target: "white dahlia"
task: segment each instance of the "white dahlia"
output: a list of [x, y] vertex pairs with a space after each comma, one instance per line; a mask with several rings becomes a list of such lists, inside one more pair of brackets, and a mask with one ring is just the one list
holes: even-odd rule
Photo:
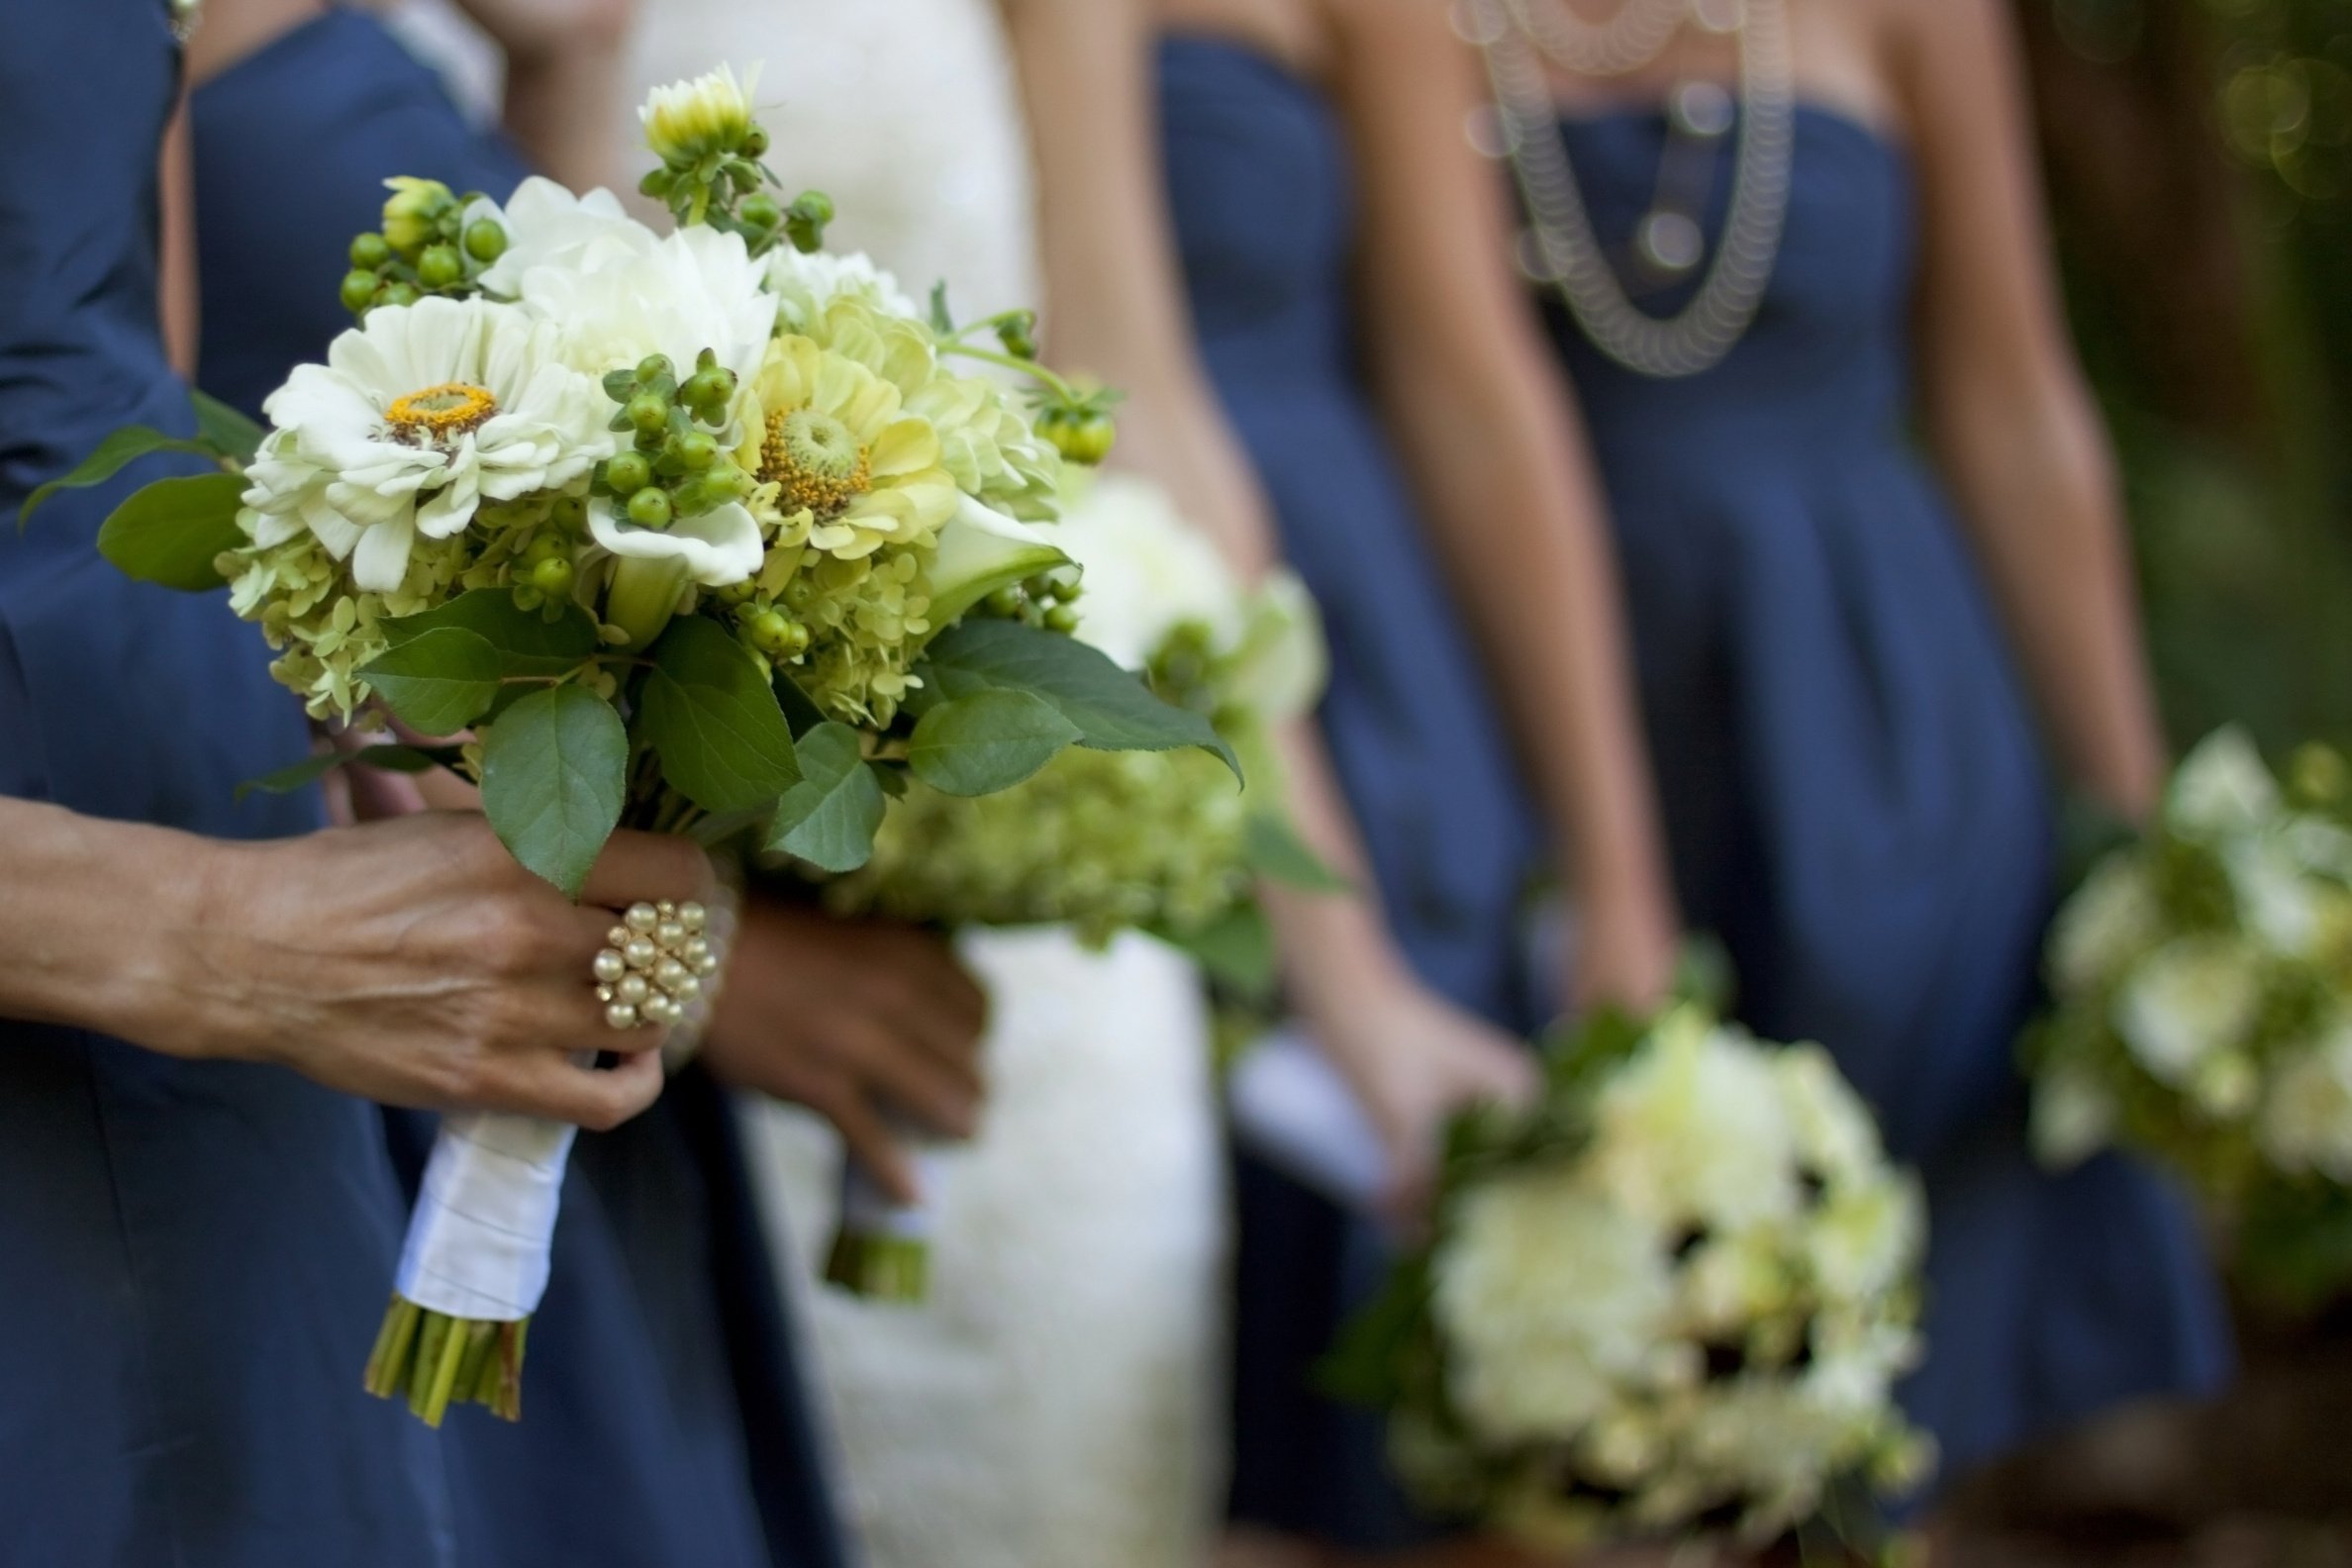
[[551, 325], [497, 302], [426, 299], [406, 308], [380, 309], [330, 344], [327, 364], [302, 364], [263, 407], [275, 427], [247, 473], [256, 544], [271, 545], [307, 527], [336, 559], [349, 561], [353, 581], [363, 590], [388, 593], [401, 586], [416, 538], [443, 539], [464, 531], [482, 500], [504, 501], [572, 484], [615, 449], [603, 390], [558, 357], [560, 333]]
[[613, 264], [649, 255], [661, 243], [654, 231], [629, 216], [614, 193], [600, 188], [580, 197], [545, 177], [531, 176], [516, 189], [503, 208], [484, 199], [467, 210], [468, 223], [484, 219], [497, 223], [506, 233], [506, 248], [478, 279], [483, 290], [506, 300], [521, 297], [526, 276], [545, 267], [575, 273], [592, 273]]
[[2245, 942], [2233, 936], [2200, 935], [2177, 939], [2151, 953], [2140, 963], [2113, 1000], [2113, 1025], [2132, 1054], [2156, 1079], [2179, 1088], [2190, 1083], [2205, 1058], [2237, 1047], [2255, 1022], [2262, 992], [2254, 954]]
[[1796, 1134], [1783, 1104], [1769, 1052], [1696, 1009], [1681, 1009], [1661, 1021], [1651, 1044], [1611, 1081], [1599, 1099], [1593, 1166], [1612, 1197], [1660, 1225], [1731, 1227], [1786, 1215], [1797, 1207]]

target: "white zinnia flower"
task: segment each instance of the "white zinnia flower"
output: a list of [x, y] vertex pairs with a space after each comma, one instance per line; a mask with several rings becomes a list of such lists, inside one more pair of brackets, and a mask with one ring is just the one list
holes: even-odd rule
[[724, 64], [700, 77], [654, 88], [638, 111], [647, 146], [666, 162], [691, 163], [709, 153], [735, 151], [753, 127], [752, 97], [762, 66], [755, 61], [738, 81], [731, 65]]
[[660, 244], [658, 234], [629, 216], [614, 193], [600, 188], [579, 197], [560, 184], [539, 175], [525, 179], [502, 209], [486, 200], [476, 202], [467, 212], [468, 222], [485, 219], [499, 224], [507, 236], [507, 247], [479, 277], [481, 288], [509, 300], [521, 297], [524, 279], [533, 271], [547, 267], [574, 273], [592, 273], [614, 263], [647, 255]]
[[2135, 855], [2117, 854], [2102, 861], [2061, 909], [2054, 923], [2049, 948], [2051, 977], [2061, 992], [2076, 992], [2109, 982], [2161, 932], [2156, 897], [2143, 861]]
[[904, 292], [895, 275], [879, 267], [864, 253], [803, 252], [788, 243], [774, 246], [765, 261], [768, 287], [779, 301], [781, 319], [790, 331], [809, 332], [834, 298], [847, 294], [881, 313], [918, 321], [925, 317], [922, 308]]
[[2256, 1126], [2256, 1139], [2272, 1163], [2289, 1172], [2315, 1170], [2340, 1183], [2352, 1183], [2352, 1021], [2338, 1020], [2323, 1038], [2286, 1056], [2268, 1088]]
[[1653, 1226], [1586, 1187], [1572, 1174], [1554, 1171], [1501, 1176], [1463, 1198], [1456, 1226], [1438, 1250], [1433, 1311], [1450, 1347], [1449, 1384], [1455, 1403], [1485, 1442], [1572, 1436], [1615, 1401], [1617, 1382], [1640, 1377], [1664, 1328], [1673, 1289], [1661, 1240]]
[[2277, 783], [2249, 736], [2238, 727], [2226, 726], [2201, 742], [2181, 764], [2169, 789], [2165, 809], [2167, 824], [2186, 836], [2210, 840], [2261, 828], [2279, 812], [2281, 804]]
[[763, 290], [761, 265], [748, 255], [741, 237], [698, 226], [669, 235], [641, 253], [611, 253], [594, 268], [554, 265], [534, 268], [521, 277], [522, 306], [564, 327], [563, 352], [573, 367], [596, 377], [658, 353], [668, 356], [681, 380], [693, 373], [699, 354], [707, 347], [746, 390], [759, 367], [775, 324], [776, 301]]
[[2260, 1002], [2260, 984], [2253, 953], [2243, 941], [2231, 936], [2200, 935], [2177, 939], [2145, 957], [2116, 996], [2113, 1008], [2113, 1025], [2136, 1059], [2157, 1079], [2178, 1088], [2187, 1084], [2204, 1058], [2236, 1046], [2254, 1023]]
[[1592, 1156], [1600, 1181], [1613, 1197], [1657, 1225], [1733, 1227], [1790, 1213], [1796, 1205], [1796, 1135], [1783, 1104], [1768, 1052], [1733, 1029], [1714, 1024], [1701, 1009], [1679, 1009], [1661, 1022], [1647, 1046], [1614, 1077], [1598, 1098], [1598, 1133]]
[[261, 543], [284, 538], [297, 517], [337, 559], [350, 559], [353, 581], [363, 590], [388, 593], [400, 587], [416, 536], [449, 538], [466, 528], [482, 499], [505, 500], [573, 483], [615, 448], [601, 388], [557, 357], [557, 330], [506, 305], [427, 298], [410, 307], [378, 310], [331, 343], [326, 364], [302, 364], [263, 407], [277, 429], [249, 470], [245, 503], [265, 519], [255, 533]]

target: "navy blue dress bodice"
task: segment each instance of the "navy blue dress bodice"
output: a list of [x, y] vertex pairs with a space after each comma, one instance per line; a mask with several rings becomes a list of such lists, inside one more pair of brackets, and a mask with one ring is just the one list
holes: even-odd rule
[[[1948, 1475], [2060, 1424], [2135, 1397], [2207, 1390], [2227, 1366], [2222, 1313], [2189, 1214], [2153, 1175], [2115, 1156], [2052, 1177], [2028, 1158], [2013, 1042], [2031, 1008], [2052, 881], [2050, 786], [2009, 650], [1952, 507], [1907, 435], [1913, 401], [1909, 337], [1919, 214], [1905, 149], [1856, 121], [1811, 105], [1799, 110], [1786, 234], [1757, 320], [1721, 364], [1695, 377], [1650, 380], [1601, 355], [1552, 299], [1549, 328], [1582, 401], [1616, 527], [1646, 721], [1685, 917], [1724, 938], [1739, 976], [1741, 1013], [1766, 1037], [1821, 1040], [1878, 1112], [1891, 1149], [1925, 1176], [1930, 1208], [1928, 1360], [1904, 1391], [1911, 1415], [1940, 1438]], [[1650, 199], [1667, 130], [1655, 112], [1571, 121], [1562, 128], [1599, 238], [1621, 259]], [[1726, 147], [1706, 228], [1720, 236], [1731, 185]], [[1639, 300], [1652, 315], [1681, 309], [1695, 284]]]
[[[356, 1397], [355, 1379], [380, 1316], [404, 1215], [375, 1111], [274, 1067], [173, 1060], [84, 1031], [0, 1022], [0, 1504], [10, 1559], [60, 1565], [201, 1563], [210, 1568], [426, 1568], [454, 1561], [442, 1451], [405, 1413]], [[318, 823], [316, 796], [234, 798], [239, 782], [302, 754], [308, 742], [298, 705], [266, 676], [266, 648], [217, 595], [184, 596], [126, 581], [94, 551], [97, 525], [131, 487], [193, 463], [151, 459], [99, 490], [61, 494], [18, 532], [15, 513], [28, 492], [129, 423], [188, 432], [187, 395], [167, 368], [156, 320], [156, 154], [178, 72], [163, 0], [6, 1], [0, 17], [0, 792], [92, 814], [245, 839], [299, 833]]]
[[[1158, 69], [1167, 188], [1200, 348], [1221, 400], [1274, 507], [1284, 552], [1321, 603], [1330, 642], [1332, 675], [1318, 718], [1374, 870], [1385, 919], [1421, 981], [1462, 1007], [1514, 1031], [1539, 1025], [1545, 1001], [1526, 973], [1523, 909], [1528, 882], [1543, 866], [1540, 832], [1490, 691], [1361, 375], [1348, 278], [1355, 240], [1352, 172], [1336, 119], [1313, 91], [1249, 51], [1210, 40], [1164, 40]], [[1316, 1395], [1311, 1376], [1340, 1318], [1378, 1283], [1390, 1255], [1379, 1231], [1259, 1162], [1241, 1156], [1234, 1172], [1240, 1223], [1236, 1263], [1232, 1511], [1239, 1518], [1367, 1547], [1397, 1541], [1417, 1528], [1383, 1474], [1381, 1422]]]
[[[455, 1458], [455, 1533], [463, 1562], [508, 1568], [695, 1564], [695, 1568], [830, 1568], [845, 1559], [821, 1451], [722, 1089], [692, 1068], [672, 1080], [657, 1107], [618, 1130], [577, 1139], [564, 1189], [548, 1289], [532, 1328], [523, 1422], [507, 1425], [472, 1408], [454, 1411], [441, 1437]], [[317, 360], [351, 320], [337, 298], [351, 236], [378, 227], [387, 176], [415, 174], [503, 201], [529, 170], [507, 142], [466, 122], [434, 75], [369, 15], [338, 7], [278, 38], [201, 86], [192, 99], [205, 326], [199, 378], [209, 392], [253, 413], [301, 360]], [[386, 1113], [395, 1163], [412, 1192], [432, 1143], [432, 1117]]]

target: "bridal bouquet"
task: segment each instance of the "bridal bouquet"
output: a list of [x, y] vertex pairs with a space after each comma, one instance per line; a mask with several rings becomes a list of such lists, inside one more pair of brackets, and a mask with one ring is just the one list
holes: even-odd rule
[[[679, 220], [665, 235], [628, 218], [613, 195], [528, 180], [504, 207], [422, 180], [394, 179], [381, 230], [355, 239], [342, 297], [361, 320], [270, 398], [267, 434], [203, 400], [198, 441], [120, 432], [64, 482], [95, 483], [141, 452], [171, 446], [211, 452], [224, 471], [146, 486], [106, 523], [99, 547], [133, 576], [193, 590], [230, 584], [232, 605], [280, 651], [272, 670], [322, 721], [390, 721], [445, 743], [386, 744], [310, 760], [260, 783], [290, 789], [343, 762], [407, 769], [446, 765], [478, 784], [488, 822], [522, 864], [575, 897], [608, 835], [622, 825], [848, 862], [910, 778], [946, 795], [979, 795], [1025, 779], [1068, 746], [1227, 749], [1204, 716], [1167, 704], [1053, 623], [1040, 576], [1069, 564], [1037, 524], [1055, 517], [1061, 461], [1049, 432], [1087, 432], [1103, 405], [1032, 363], [1023, 316], [1001, 321], [1002, 353], [916, 312], [864, 258], [823, 253], [824, 197], [777, 200], [745, 86], [726, 71], [655, 92], [641, 115], [659, 164], [644, 184]], [[452, 1400], [517, 1416], [524, 1325], [541, 1295], [570, 1127], [479, 1113], [445, 1118], [365, 1385], [437, 1423]], [[646, 905], [617, 922], [592, 983], [614, 1029], [684, 1022], [719, 969], [710, 911]], [[1046, 390], [1037, 426], [995, 381], [950, 367], [963, 354], [1029, 371]]]
[[[1149, 931], [1200, 956], [1205, 965], [1229, 977], [1270, 978], [1272, 947], [1253, 894], [1260, 877], [1324, 888], [1333, 881], [1292, 833], [1269, 781], [1279, 776], [1267, 753], [1272, 728], [1307, 711], [1319, 694], [1325, 665], [1319, 621], [1303, 586], [1283, 573], [1246, 592], [1206, 538], [1181, 518], [1162, 490], [1136, 478], [1076, 476], [1055, 539], [1072, 562], [1030, 585], [1034, 597], [1070, 593], [1064, 581], [1083, 572], [1084, 596], [1056, 604], [1046, 617], [1120, 667], [1137, 670], [1160, 698], [1203, 718], [1243, 757], [1261, 789], [1244, 796], [1215, 758], [1201, 751], [1065, 751], [1018, 786], [978, 799], [916, 781], [873, 838], [869, 860], [824, 883], [830, 908], [950, 927], [1063, 924], [1096, 947], [1127, 929]], [[927, 1244], [922, 1212], [895, 1208], [853, 1169], [845, 1179], [841, 1226], [828, 1266], [833, 1282], [872, 1298], [918, 1300], [925, 1291]], [[1004, 621], [974, 625], [955, 645], [978, 650], [1009, 635]], [[955, 690], [955, 674], [917, 705]]]
[[1923, 1203], [1912, 1179], [1888, 1163], [1869, 1113], [1818, 1047], [1764, 1045], [1695, 1005], [1680, 1005], [1645, 1029], [1603, 1018], [1553, 1053], [1542, 1103], [1525, 1114], [1484, 1108], [1458, 1121], [1447, 1153], [1433, 1235], [1349, 1329], [1329, 1371], [1337, 1391], [1390, 1410], [1392, 1460], [1427, 1506], [1476, 1519], [1547, 1550], [1653, 1531], [1725, 1526], [1763, 1542], [1818, 1514], [1837, 1487], [1909, 1488], [1924, 1473], [1930, 1449], [1902, 1420], [1889, 1391], [1914, 1358]]
[[2304, 749], [2284, 788], [2243, 733], [2226, 728], [2202, 742], [2179, 767], [2149, 833], [2107, 854], [2063, 907], [2048, 942], [2047, 970], [2055, 1005], [2026, 1041], [2036, 1081], [2033, 1131], [2046, 1161], [2069, 1165], [2111, 1143], [2125, 1144], [2167, 1158], [2245, 1226], [2249, 1247], [2303, 1253], [2299, 1262], [2274, 1257], [2314, 1286], [2352, 1270], [2352, 1207], [2345, 1200], [2352, 1183], [2352, 826], [2342, 758], [2320, 746]]

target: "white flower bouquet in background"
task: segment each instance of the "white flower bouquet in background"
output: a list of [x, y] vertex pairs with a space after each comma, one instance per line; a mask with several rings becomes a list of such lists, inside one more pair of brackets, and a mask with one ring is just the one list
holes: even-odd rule
[[2103, 857], [2059, 912], [2045, 961], [2054, 1004], [2025, 1046], [2035, 1080], [2033, 1136], [2045, 1161], [2068, 1166], [2110, 1144], [2135, 1148], [2172, 1162], [2237, 1225], [2249, 1265], [2305, 1295], [2352, 1277], [2352, 838], [2342, 758], [2322, 747], [2305, 747], [2284, 788], [2243, 733], [2226, 728], [2202, 742], [2178, 768], [2152, 829]]
[[1762, 1543], [1816, 1517], [1846, 1488], [1905, 1490], [1923, 1477], [1931, 1451], [1896, 1410], [1891, 1389], [1919, 1353], [1915, 1322], [1925, 1219], [1916, 1183], [1886, 1159], [1871, 1116], [1820, 1048], [1768, 1045], [1685, 1003], [1645, 1028], [1604, 1017], [1552, 1052], [1543, 1101], [1527, 1113], [1476, 1110], [1457, 1122], [1447, 1151], [1432, 1235], [1351, 1326], [1325, 1372], [1334, 1391], [1389, 1410], [1392, 1461], [1423, 1504], [1553, 1551], [1638, 1535], [1723, 1530]]
[[[449, 740], [328, 752], [259, 783], [299, 788], [334, 766], [451, 767], [478, 785], [487, 820], [522, 864], [573, 896], [617, 826], [690, 834], [728, 854], [769, 848], [853, 865], [910, 777], [947, 795], [980, 795], [1024, 780], [1067, 747], [1205, 747], [1231, 758], [1205, 716], [1167, 704], [1057, 624], [1075, 572], [1037, 524], [1055, 517], [1061, 457], [993, 380], [950, 368], [960, 354], [1028, 371], [1060, 428], [1092, 431], [1106, 403], [1033, 364], [1025, 314], [996, 319], [1003, 353], [915, 311], [868, 262], [818, 250], [831, 206], [821, 195], [779, 202], [744, 87], [727, 71], [657, 92], [642, 116], [659, 164], [644, 183], [680, 220], [666, 235], [629, 219], [613, 197], [528, 180], [504, 207], [422, 180], [394, 179], [381, 230], [355, 239], [342, 296], [361, 321], [270, 398], [268, 433], [201, 397], [199, 441], [121, 431], [61, 483], [91, 484], [147, 450], [194, 449], [216, 457], [222, 471], [144, 487], [107, 522], [99, 547], [129, 574], [188, 591], [220, 588], [279, 652], [272, 671], [324, 722], [381, 722]], [[479, 1113], [445, 1119], [365, 1385], [437, 1424], [452, 1401], [518, 1416], [524, 1327], [543, 1289], [569, 1127]], [[619, 924], [591, 984], [615, 1029], [678, 1025], [714, 977], [719, 958], [695, 909], [647, 907]]]
[[[1306, 712], [1320, 693], [1325, 663], [1318, 616], [1302, 585], [1283, 573], [1246, 592], [1206, 537], [1188, 524], [1158, 487], [1128, 476], [1074, 476], [1055, 539], [1072, 561], [1029, 586], [1032, 598], [1053, 598], [1073, 569], [1083, 572], [1084, 595], [1047, 611], [1047, 625], [1067, 629], [1116, 666], [1139, 671], [1157, 696], [1203, 718], [1244, 758], [1255, 786], [1244, 795], [1217, 759], [1202, 751], [1106, 751], [1082, 745], [1057, 755], [1020, 785], [977, 799], [915, 782], [873, 838], [871, 858], [859, 867], [803, 859], [832, 909], [952, 928], [1064, 925], [1098, 947], [1125, 930], [1146, 931], [1194, 953], [1215, 973], [1244, 988], [1271, 984], [1272, 944], [1254, 896], [1260, 876], [1324, 889], [1337, 885], [1289, 831], [1268, 743], [1271, 729]], [[851, 1170], [828, 1272], [835, 1284], [877, 1299], [920, 1300], [926, 1287], [928, 1244], [924, 1213], [891, 1206], [876, 1187]], [[977, 624], [954, 645], [992, 661], [1013, 621]], [[917, 707], [956, 692], [964, 672], [950, 669]], [[1013, 616], [1021, 607], [1009, 596], [991, 609]], [[936, 1162], [918, 1159], [927, 1179], [936, 1182]]]

